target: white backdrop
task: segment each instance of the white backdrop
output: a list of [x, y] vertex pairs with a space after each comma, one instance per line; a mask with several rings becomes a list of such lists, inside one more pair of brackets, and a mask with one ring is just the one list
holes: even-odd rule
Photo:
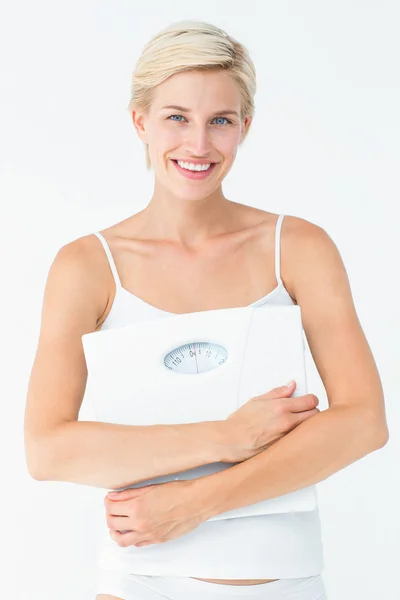
[[[228, 198], [272, 211], [300, 216], [324, 227], [336, 243], [346, 265], [359, 318], [372, 348], [384, 385], [390, 434], [388, 445], [318, 484], [326, 566], [323, 574], [329, 600], [398, 600], [399, 507], [399, 351], [398, 286], [399, 237], [398, 232], [400, 104], [398, 23], [400, 12], [397, 0], [276, 1], [203, 1], [192, 9], [187, 2], [155, 2], [72, 0], [62, 2], [14, 0], [0, 7], [0, 143], [2, 356], [1, 491], [1, 594], [9, 600], [93, 600], [99, 526], [104, 517], [103, 490], [64, 482], [39, 482], [27, 474], [23, 441], [23, 419], [27, 386], [39, 334], [43, 290], [51, 262], [61, 245], [117, 222], [144, 207], [152, 194], [153, 174], [145, 170], [143, 149], [127, 111], [131, 72], [144, 44], [160, 29], [182, 18], [207, 20], [223, 28], [246, 45], [256, 65], [258, 81], [253, 127], [222, 187]], [[312, 359], [308, 356], [310, 390], [320, 396], [320, 408], [326, 407], [326, 398]]]

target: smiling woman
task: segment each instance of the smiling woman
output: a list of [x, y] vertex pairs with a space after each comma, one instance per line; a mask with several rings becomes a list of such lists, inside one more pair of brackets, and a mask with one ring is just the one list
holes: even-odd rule
[[[254, 112], [254, 98], [256, 91], [255, 67], [245, 47], [220, 29], [207, 23], [186, 21], [166, 28], [152, 39], [144, 48], [132, 78], [131, 98], [128, 107], [139, 135], [146, 148], [146, 167], [157, 169], [158, 149], [175, 153], [170, 158], [185, 160], [202, 158], [214, 162], [233, 159], [237, 149], [247, 135]], [[200, 77], [200, 81], [192, 91], [190, 102], [173, 102], [178, 98], [188, 98], [187, 91]], [[173, 110], [183, 114], [171, 114]], [[178, 148], [178, 156], [173, 148]]]
[[[272, 213], [226, 199], [221, 185], [249, 131], [254, 116], [255, 68], [245, 47], [218, 27], [205, 22], [185, 21], [172, 24], [147, 42], [133, 72], [129, 110], [135, 130], [146, 148], [146, 167], [154, 170], [154, 191], [145, 209], [106, 229], [80, 238], [62, 247], [51, 266], [45, 288], [40, 337], [28, 389], [25, 423], [25, 444], [29, 472], [37, 479], [67, 481], [122, 491], [117, 499], [105, 499], [107, 527], [98, 565], [97, 600], [145, 598], [212, 599], [219, 595], [276, 600], [322, 600], [326, 599], [321, 573], [324, 565], [319, 510], [258, 515], [253, 517], [210, 520], [211, 516], [310, 486], [387, 443], [387, 430], [380, 377], [356, 314], [345, 269], [335, 244], [322, 228], [298, 217]], [[224, 420], [142, 426], [130, 424], [78, 421], [88, 375], [81, 336], [148, 320], [217, 309], [253, 306], [267, 311], [271, 306], [300, 306], [304, 331], [327, 393], [330, 408], [319, 413], [317, 397], [309, 393], [289, 401], [295, 385], [266, 390], [264, 397], [253, 398]], [[231, 468], [196, 480], [170, 482], [128, 491], [128, 485], [218, 462], [237, 463]], [[269, 441], [259, 449], [256, 439]]]
[[[221, 189], [215, 187], [227, 173], [232, 166], [239, 146], [245, 138], [250, 126], [254, 109], [252, 103], [244, 100], [241, 92], [245, 79], [244, 75], [235, 74], [235, 69], [227, 70], [216, 68], [181, 69], [166, 79], [160, 75], [161, 81], [151, 92], [150, 106], [136, 100], [136, 96], [140, 96], [141, 89], [134, 89], [131, 104], [133, 122], [140, 138], [146, 146], [146, 163], [148, 168], [154, 167], [157, 181], [166, 186], [171, 186], [169, 175], [164, 166], [173, 163], [177, 174], [175, 195], [196, 199], [212, 192], [213, 197], [222, 196]], [[166, 99], [187, 96], [187, 88], [191, 89], [191, 107], [185, 107], [173, 104], [165, 105]], [[205, 182], [203, 186], [185, 186], [182, 177], [188, 180]], [[208, 170], [194, 173], [190, 168], [195, 169], [204, 164], [211, 165]], [[182, 114], [171, 114], [171, 110], [179, 110]]]

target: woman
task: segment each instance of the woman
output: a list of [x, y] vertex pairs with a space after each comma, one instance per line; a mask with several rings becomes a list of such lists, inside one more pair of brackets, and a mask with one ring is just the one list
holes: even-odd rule
[[[130, 106], [134, 127], [146, 148], [147, 167], [155, 170], [154, 194], [145, 209], [102, 231], [79, 238], [61, 248], [50, 269], [44, 297], [40, 338], [28, 390], [25, 430], [28, 468], [34, 478], [67, 481], [117, 489], [111, 482], [128, 480], [141, 471], [150, 477], [155, 463], [162, 465], [166, 474], [184, 469], [184, 456], [204, 452], [205, 438], [215, 446], [206, 463], [218, 460], [216, 447], [225, 446], [225, 460], [235, 461], [246, 422], [262, 422], [269, 436], [261, 454], [259, 447], [240, 468], [254, 468], [265, 453], [262, 474], [274, 497], [317, 482], [386, 444], [388, 436], [381, 383], [369, 346], [358, 321], [344, 265], [334, 243], [322, 228], [298, 217], [278, 215], [226, 199], [221, 187], [248, 132], [254, 115], [255, 68], [245, 48], [222, 30], [208, 23], [188, 21], [170, 25], [147, 44], [135, 68]], [[328, 396], [329, 410], [319, 412], [315, 395], [297, 396], [297, 411], [289, 401], [296, 384], [269, 391], [258, 404], [248, 402], [225, 421], [170, 426], [156, 429], [77, 421], [88, 376], [80, 337], [85, 333], [122, 326], [141, 319], [220, 308], [273, 305], [300, 305], [304, 330]], [[318, 509], [303, 518], [296, 514], [270, 515], [205, 523], [212, 514], [257, 501], [259, 474], [246, 472], [246, 485], [230, 485], [233, 470], [228, 469], [202, 481], [177, 482], [122, 492], [105, 500], [110, 539], [101, 557], [96, 600], [151, 598], [210, 598], [219, 597], [313, 600], [326, 598], [321, 575], [323, 564]], [[199, 525], [211, 539], [206, 551], [196, 555], [196, 547], [181, 552], [183, 542]], [[159, 522], [158, 531], [139, 525], [138, 505], [152, 509]], [[257, 553], [258, 543], [267, 536], [271, 544], [267, 553]], [[216, 565], [214, 549], [218, 548], [221, 565]], [[257, 571], [258, 577], [245, 575]]]

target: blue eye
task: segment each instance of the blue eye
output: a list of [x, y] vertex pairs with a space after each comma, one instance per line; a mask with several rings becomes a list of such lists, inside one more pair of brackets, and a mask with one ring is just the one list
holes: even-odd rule
[[[229, 124], [231, 124], [233, 122], [225, 117], [218, 117], [218, 116], [214, 118], [217, 119], [224, 119]], [[182, 116], [184, 115], [180, 115], [176, 114], [174, 115], [170, 115], [170, 116], [166, 118], [169, 119], [173, 120], [172, 117], [179, 117], [186, 118]], [[178, 122], [182, 122], [180, 121], [175, 121]]]
[[223, 119], [229, 123], [232, 123], [232, 121], [231, 121], [225, 117], [214, 117], [217, 119]]

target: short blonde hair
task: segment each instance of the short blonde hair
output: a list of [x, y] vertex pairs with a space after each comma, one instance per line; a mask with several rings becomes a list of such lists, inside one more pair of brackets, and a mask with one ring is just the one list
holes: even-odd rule
[[[190, 70], [224, 70], [229, 72], [238, 84], [241, 96], [241, 120], [248, 116], [254, 117], [254, 98], [256, 91], [256, 74], [254, 65], [246, 48], [223, 30], [211, 24], [202, 21], [184, 20], [172, 24], [155, 35], [144, 47], [133, 72], [131, 86], [131, 97], [128, 107], [129, 112], [136, 111], [147, 114], [152, 104], [155, 87], [174, 74]], [[151, 164], [147, 143], [146, 145], [146, 166], [149, 171]], [[249, 127], [244, 136], [248, 135]]]

